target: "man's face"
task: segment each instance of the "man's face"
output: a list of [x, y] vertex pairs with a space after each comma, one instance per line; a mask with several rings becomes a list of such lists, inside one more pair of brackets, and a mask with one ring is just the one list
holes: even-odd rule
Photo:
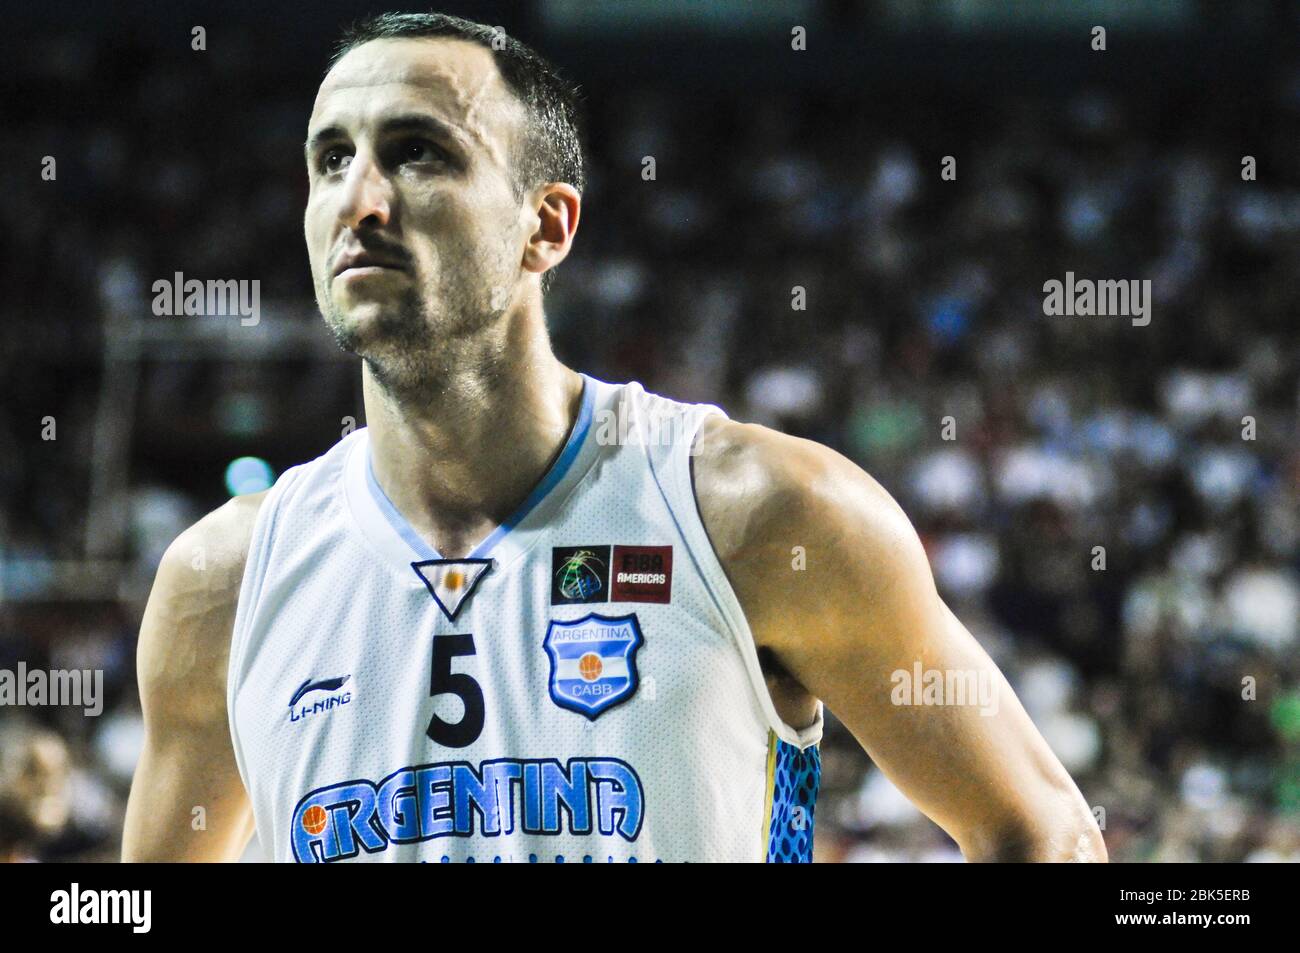
[[374, 40], [349, 52], [328, 74], [318, 93], [309, 125], [307, 152], [310, 182], [305, 231], [319, 308], [341, 346], [364, 357], [382, 381], [396, 385], [431, 385], [446, 370], [434, 356], [447, 353], [446, 343], [490, 324], [508, 308], [522, 280], [521, 257], [537, 216], [516, 195], [511, 169], [512, 146], [524, 123], [524, 108], [505, 86], [488, 49], [466, 41], [441, 38]]

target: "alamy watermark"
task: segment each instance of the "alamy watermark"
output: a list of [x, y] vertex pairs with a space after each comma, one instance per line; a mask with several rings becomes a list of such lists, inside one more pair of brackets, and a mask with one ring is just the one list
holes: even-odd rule
[[19, 661], [16, 671], [0, 668], [0, 707], [7, 706], [61, 706], [82, 707], [87, 716], [95, 717], [103, 712], [103, 670], [56, 669], [48, 671], [38, 669], [28, 670], [25, 662]]
[[1104, 280], [1076, 279], [1072, 271], [1067, 271], [1064, 280], [1051, 279], [1044, 283], [1043, 313], [1048, 316], [1130, 316], [1134, 326], [1147, 326], [1151, 319], [1151, 280]]
[[981, 669], [925, 669], [918, 660], [911, 671], [900, 669], [893, 671], [890, 679], [894, 686], [889, 697], [894, 705], [978, 707], [982, 716], [997, 715], [999, 684], [992, 671]]
[[150, 932], [152, 891], [148, 889], [81, 889], [79, 882], [72, 882], [69, 890], [56, 890], [50, 894], [51, 907], [49, 917], [51, 923], [58, 925], [127, 925], [137, 934]]
[[[661, 413], [652, 408], [638, 413], [634, 420], [629, 401], [620, 401], [617, 410], [605, 409], [596, 412], [593, 419], [596, 443], [601, 446], [674, 446], [686, 442], [692, 438], [699, 423], [683, 413], [669, 409]], [[698, 454], [698, 442], [692, 442], [688, 452], [692, 455]]]
[[238, 315], [242, 326], [256, 326], [260, 321], [260, 280], [212, 279], [205, 281], [185, 278], [182, 272], [176, 272], [173, 278], [156, 279], [151, 288], [155, 295], [152, 304], [153, 313], [158, 316], [215, 316]]

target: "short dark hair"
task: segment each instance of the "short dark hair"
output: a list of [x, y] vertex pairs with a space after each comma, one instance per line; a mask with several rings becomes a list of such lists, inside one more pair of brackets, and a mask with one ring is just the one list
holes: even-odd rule
[[[512, 178], [516, 198], [522, 198], [525, 191], [550, 181], [566, 182], [582, 194], [586, 181], [583, 143], [581, 90], [530, 47], [495, 27], [442, 13], [387, 13], [365, 18], [345, 28], [326, 69], [327, 74], [348, 51], [377, 39], [451, 37], [473, 42], [490, 50], [505, 84], [525, 107], [527, 117], [521, 138], [512, 150]], [[544, 294], [554, 281], [555, 268], [542, 275], [541, 289]]]
[[586, 185], [581, 123], [581, 90], [563, 77], [559, 71], [530, 47], [494, 27], [450, 15], [435, 13], [386, 13], [360, 20], [345, 29], [329, 62], [328, 72], [347, 52], [370, 41], [382, 39], [450, 37], [473, 42], [490, 50], [505, 84], [526, 108], [527, 119], [522, 141], [515, 152], [513, 170], [517, 194], [552, 180], [568, 183], [581, 193]]

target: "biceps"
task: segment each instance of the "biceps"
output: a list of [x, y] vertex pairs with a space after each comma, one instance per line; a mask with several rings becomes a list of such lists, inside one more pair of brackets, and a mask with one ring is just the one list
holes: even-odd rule
[[228, 735], [224, 732], [178, 729], [168, 732], [166, 725], [150, 727], [129, 797], [123, 840], [124, 861], [150, 861], [165, 860], [210, 861], [238, 859], [253, 833], [251, 808], [237, 770]]
[[960, 841], [969, 831], [997, 829], [1033, 814], [1045, 798], [1055, 798], [1065, 774], [998, 669], [976, 641], [936, 596], [907, 633], [884, 634], [868, 648], [849, 649], [829, 672], [823, 698], [900, 790], [932, 819]]

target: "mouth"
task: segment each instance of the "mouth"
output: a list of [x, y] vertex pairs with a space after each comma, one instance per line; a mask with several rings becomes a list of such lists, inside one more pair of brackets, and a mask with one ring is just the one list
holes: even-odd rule
[[332, 277], [336, 278], [343, 277], [347, 278], [380, 275], [397, 272], [403, 272], [407, 270], [405, 263], [390, 255], [362, 251], [344, 253], [338, 259], [334, 267]]

